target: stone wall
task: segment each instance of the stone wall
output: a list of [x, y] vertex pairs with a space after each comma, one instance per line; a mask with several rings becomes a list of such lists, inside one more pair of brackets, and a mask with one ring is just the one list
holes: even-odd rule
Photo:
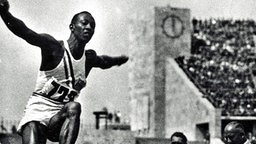
[[165, 60], [169, 57], [176, 57], [180, 55], [188, 55], [190, 52], [190, 11], [187, 9], [179, 9], [168, 7], [157, 7], [134, 14], [131, 18], [129, 28], [129, 39], [130, 43], [129, 48], [130, 63], [129, 68], [129, 91], [131, 99], [131, 128], [135, 131], [146, 131], [148, 132], [147, 136], [161, 138], [165, 137], [165, 109], [165, 78], [166, 74], [165, 67]]
[[[90, 134], [88, 133], [84, 135], [80, 135], [76, 144], [95, 144], [93, 143], [102, 144], [169, 144], [171, 140], [167, 139], [149, 138], [135, 138], [131, 135], [123, 131], [123, 132], [118, 131], [114, 132], [119, 134], [114, 134], [110, 131], [98, 131], [97, 133], [93, 132]], [[0, 143], [3, 144], [22, 144], [21, 137], [16, 134], [0, 134]], [[190, 142], [187, 144], [204, 144], [206, 143], [200, 142]], [[55, 143], [48, 141], [47, 144], [58, 144], [57, 142]], [[115, 137], [117, 138], [112, 138]]]
[[135, 138], [132, 132], [130, 131], [112, 130], [91, 130], [89, 131], [82, 131], [81, 134], [82, 135], [80, 139], [77, 142], [77, 143], [82, 144], [135, 144]]
[[166, 62], [166, 105], [166, 137], [170, 137], [173, 132], [178, 131], [184, 132], [188, 139], [193, 141], [198, 140], [203, 140], [204, 137], [198, 133], [199, 129], [199, 125], [208, 125], [208, 129], [210, 134], [211, 134], [211, 138], [221, 138], [221, 110], [215, 109], [211, 103], [205, 98], [204, 99], [202, 94], [194, 84], [190, 81], [186, 75], [178, 65], [173, 58], [169, 58]]
[[150, 129], [154, 122], [149, 118], [154, 117], [154, 113], [150, 111], [154, 110], [154, 102], [152, 98], [154, 95], [154, 63], [155, 59], [154, 54], [154, 25], [155, 21], [152, 17], [154, 11], [148, 11], [150, 12], [137, 13], [132, 16], [130, 20], [129, 31], [129, 38], [130, 42], [129, 49], [129, 55], [130, 59], [129, 66], [129, 90], [131, 101], [131, 129], [134, 131], [142, 131]]
[[168, 71], [166, 71], [166, 59], [172, 57], [170, 58], [175, 58], [181, 55], [188, 55], [190, 52], [191, 31], [190, 26], [190, 9], [182, 9], [167, 7], [155, 7], [155, 20], [156, 18], [155, 27], [155, 70], [154, 77], [155, 81], [154, 85], [155, 89], [155, 98], [154, 96], [155, 103], [155, 107], [154, 112], [158, 115], [154, 117], [155, 121], [155, 136], [160, 138], [166, 136], [166, 126], [168, 119], [166, 119], [166, 110], [167, 106], [166, 97], [167, 96], [166, 91], [166, 87], [170, 85], [170, 84], [179, 86], [175, 83], [170, 83], [166, 84], [166, 76]]
[[[130, 131], [112, 130], [97, 130], [93, 129], [87, 130], [84, 129], [79, 132], [78, 140], [77, 138], [76, 144], [135, 144], [135, 139], [134, 134]], [[55, 143], [48, 141], [47, 144], [57, 144], [59, 143]]]

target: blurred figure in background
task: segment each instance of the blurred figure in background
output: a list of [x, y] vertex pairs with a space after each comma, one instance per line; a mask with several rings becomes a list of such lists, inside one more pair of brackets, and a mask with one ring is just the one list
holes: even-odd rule
[[181, 132], [174, 132], [171, 137], [170, 140], [171, 140], [171, 144], [187, 144], [187, 139], [185, 135]]
[[234, 121], [229, 123], [228, 123], [224, 129], [224, 142], [227, 144], [251, 144], [251, 142], [246, 138], [244, 128], [240, 123]]

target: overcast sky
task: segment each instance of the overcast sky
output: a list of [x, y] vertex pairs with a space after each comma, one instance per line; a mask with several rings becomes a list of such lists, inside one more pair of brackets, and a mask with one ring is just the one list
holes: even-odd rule
[[[223, 18], [236, 18], [246, 19], [248, 18], [256, 20], [256, 0], [64, 0], [10, 0], [10, 10], [12, 14], [25, 22], [28, 27], [39, 33], [49, 33], [57, 39], [64, 40], [68, 38], [70, 33], [68, 26], [73, 15], [78, 12], [86, 10], [92, 13], [96, 21], [96, 31], [93, 38], [86, 47], [86, 49], [92, 49], [96, 50], [98, 54], [104, 54], [116, 56], [129, 53], [128, 32], [129, 17], [137, 11], [142, 11], [150, 9], [154, 6], [165, 6], [169, 5], [174, 7], [191, 8], [191, 17], [204, 18], [216, 17]], [[1, 82], [0, 87], [1, 96], [0, 107], [0, 115], [8, 119], [20, 120], [26, 103], [34, 88], [41, 57], [39, 48], [31, 46], [21, 39], [13, 35], [6, 27], [2, 21], [0, 21], [0, 78]], [[88, 78], [87, 86], [83, 91], [79, 99], [83, 105], [82, 119], [87, 123], [94, 123], [94, 117], [91, 112], [107, 107], [110, 111], [119, 110], [127, 119], [129, 115], [128, 71], [128, 64], [120, 67], [115, 67], [108, 70], [104, 70], [96, 69], [92, 71]]]

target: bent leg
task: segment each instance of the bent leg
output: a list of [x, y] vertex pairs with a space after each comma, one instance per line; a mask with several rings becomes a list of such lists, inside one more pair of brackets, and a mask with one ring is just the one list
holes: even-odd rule
[[80, 124], [81, 105], [79, 103], [75, 102], [68, 102], [61, 111], [51, 118], [48, 128], [48, 138], [52, 141], [57, 141], [57, 137], [58, 137], [60, 144], [74, 144], [77, 138], [79, 130]]
[[46, 132], [47, 130], [46, 126], [43, 125], [38, 122], [34, 121], [30, 122], [23, 126], [22, 133], [22, 143], [25, 144], [46, 144], [46, 140], [47, 140], [46, 136]]

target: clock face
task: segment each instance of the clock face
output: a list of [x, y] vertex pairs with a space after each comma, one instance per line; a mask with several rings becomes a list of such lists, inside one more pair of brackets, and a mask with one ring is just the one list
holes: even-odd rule
[[166, 17], [163, 20], [162, 29], [163, 27], [163, 33], [168, 37], [172, 38], [176, 38], [180, 37], [183, 33], [184, 29], [183, 21], [177, 16], [174, 15], [170, 15]]

